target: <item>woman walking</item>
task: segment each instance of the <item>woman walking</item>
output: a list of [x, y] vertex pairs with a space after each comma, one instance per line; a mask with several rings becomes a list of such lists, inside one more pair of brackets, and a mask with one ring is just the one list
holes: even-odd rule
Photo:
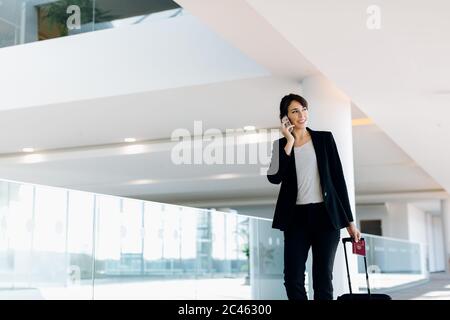
[[281, 131], [284, 137], [274, 142], [271, 162], [267, 176], [269, 181], [274, 184], [281, 184], [274, 215], [272, 227], [284, 232], [284, 284], [289, 300], [307, 300], [305, 285], [305, 267], [309, 249], [312, 248], [312, 265], [314, 300], [333, 300], [332, 277], [335, 254], [340, 238], [340, 229], [346, 228], [350, 236], [358, 243], [361, 236], [353, 221], [343, 170], [338, 152], [332, 133], [328, 131], [316, 131], [307, 127], [308, 115], [308, 102], [302, 97], [292, 93], [282, 98], [280, 106]]

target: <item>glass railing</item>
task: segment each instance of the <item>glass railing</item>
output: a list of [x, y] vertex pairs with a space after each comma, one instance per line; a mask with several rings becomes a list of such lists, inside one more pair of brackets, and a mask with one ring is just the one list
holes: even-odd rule
[[[0, 180], [0, 299], [286, 299], [283, 277], [283, 262], [284, 240], [282, 232], [272, 228], [272, 220], [207, 209], [200, 209], [44, 186]], [[428, 277], [424, 258], [424, 249], [422, 244], [364, 234], [367, 244], [367, 260], [372, 290], [386, 292], [422, 281]], [[358, 272], [353, 277], [354, 288], [362, 292], [366, 289], [363, 259], [358, 256]], [[311, 256], [307, 262], [306, 287], [309, 297], [313, 295], [311, 283]]]
[[[366, 241], [366, 256], [371, 288], [372, 292], [390, 292], [427, 281], [429, 276], [426, 266], [424, 244], [398, 239], [362, 234]], [[283, 259], [284, 241], [282, 232], [271, 228], [271, 220], [261, 219], [250, 220], [251, 245], [255, 254], [251, 260], [253, 285], [252, 290], [252, 296], [256, 299], [286, 299], [283, 283]], [[364, 261], [363, 256], [357, 256], [357, 273], [352, 275], [352, 287], [354, 292], [367, 292]], [[309, 299], [313, 299], [312, 279], [311, 250], [310, 250], [306, 267], [305, 280], [305, 287]], [[347, 244], [348, 255], [351, 251], [351, 245]], [[337, 250], [343, 250], [341, 242]], [[346, 283], [345, 290], [349, 291]]]
[[[165, 204], [50, 187], [0, 180], [0, 299], [255, 299], [264, 297], [252, 287], [262, 289], [267, 274], [272, 280], [279, 280], [282, 247], [279, 238], [270, 241], [271, 234], [277, 234], [271, 227], [271, 221], [237, 214]], [[281, 281], [271, 285], [278, 288], [279, 298], [284, 298]]]
[[[287, 299], [284, 284], [284, 276], [283, 272], [284, 264], [284, 260], [283, 256], [284, 250], [284, 238], [283, 234], [280, 230], [272, 228], [272, 220], [268, 219], [252, 219], [250, 222], [250, 245], [253, 253], [250, 257], [251, 261], [252, 298], [262, 300], [272, 300]], [[310, 300], [313, 296], [312, 286], [308, 285], [311, 283], [311, 258], [309, 255], [305, 276], [305, 288]]]
[[280, 286], [283, 282], [283, 234], [278, 230], [271, 228], [271, 220], [262, 219], [250, 221], [250, 233], [253, 235], [250, 239], [250, 247], [254, 253], [258, 253], [250, 255], [251, 265], [255, 267], [251, 269], [252, 288], [253, 292], [252, 296], [256, 299], [278, 299], [285, 298], [284, 287]]
[[176, 2], [168, 0], [49, 0], [0, 0], [0, 48], [15, 45], [67, 36], [82, 33], [134, 24], [148, 23], [156, 20], [172, 18], [183, 14], [183, 10]]
[[[421, 282], [428, 279], [428, 272], [426, 267], [425, 252], [424, 244], [398, 239], [376, 236], [375, 235], [363, 234], [366, 242], [366, 253], [367, 265], [370, 281], [370, 286], [373, 291], [388, 292], [407, 287]], [[366, 292], [366, 283], [364, 267], [364, 261], [362, 256], [358, 256], [358, 273], [356, 281], [359, 291]], [[347, 250], [351, 250], [349, 244]]]

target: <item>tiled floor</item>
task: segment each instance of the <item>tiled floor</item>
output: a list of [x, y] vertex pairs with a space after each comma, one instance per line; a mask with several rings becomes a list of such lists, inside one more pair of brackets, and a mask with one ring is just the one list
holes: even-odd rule
[[430, 276], [430, 280], [424, 284], [401, 290], [389, 293], [393, 300], [450, 300], [450, 274], [440, 273], [432, 273]]

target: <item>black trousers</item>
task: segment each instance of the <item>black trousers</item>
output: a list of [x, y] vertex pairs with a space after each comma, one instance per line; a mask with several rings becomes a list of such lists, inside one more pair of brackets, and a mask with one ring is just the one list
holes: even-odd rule
[[314, 295], [314, 300], [333, 300], [332, 274], [336, 251], [340, 238], [340, 230], [333, 227], [323, 202], [311, 204], [297, 205], [291, 213], [289, 227], [284, 232], [284, 283], [289, 300], [307, 300], [307, 296], [305, 288], [305, 269], [309, 250], [312, 246], [312, 272]]

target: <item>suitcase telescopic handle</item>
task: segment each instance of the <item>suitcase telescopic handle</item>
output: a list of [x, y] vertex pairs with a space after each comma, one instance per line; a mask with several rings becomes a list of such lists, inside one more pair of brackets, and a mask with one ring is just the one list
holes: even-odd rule
[[[345, 237], [347, 238], [342, 238], [342, 241], [344, 244], [348, 242], [353, 242], [353, 238], [351, 237]], [[365, 240], [362, 236], [360, 239], [361, 240]]]
[[[346, 248], [345, 244], [348, 242], [353, 242], [353, 238], [351, 237], [342, 238], [342, 240], [344, 249], [344, 253], [346, 265], [347, 274], [349, 289], [350, 294], [352, 294], [352, 290], [350, 274], [349, 269], [347, 254]], [[370, 291], [369, 279], [368, 275], [367, 264], [366, 256], [364, 254], [364, 262], [366, 279], [367, 289], [370, 298], [370, 296], [371, 292]], [[360, 240], [364, 240], [363, 236]]]

